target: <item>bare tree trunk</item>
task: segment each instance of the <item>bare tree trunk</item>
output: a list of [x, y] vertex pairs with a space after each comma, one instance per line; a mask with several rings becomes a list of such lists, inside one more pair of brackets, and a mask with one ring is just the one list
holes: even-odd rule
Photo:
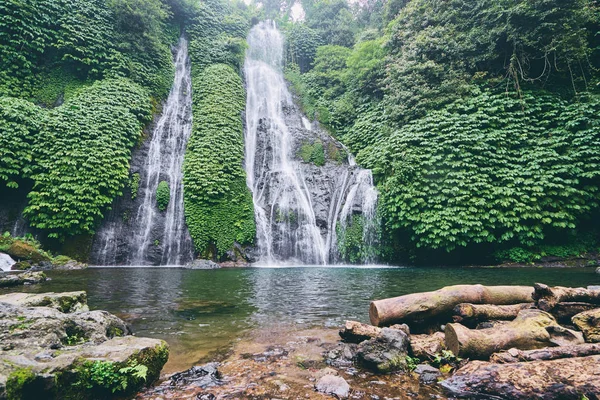
[[501, 350], [506, 350], [514, 347], [526, 350], [546, 347], [555, 345], [557, 340], [561, 344], [569, 343], [574, 344], [583, 343], [583, 336], [578, 332], [571, 331], [565, 328], [558, 326], [554, 318], [546, 312], [534, 309], [525, 309], [520, 312], [514, 321], [494, 328], [477, 330], [467, 328], [460, 324], [450, 324], [446, 325], [445, 335], [446, 347], [456, 355], [465, 358], [485, 360], [492, 354]]
[[510, 305], [500, 305], [480, 304], [460, 303], [453, 310], [453, 318], [454, 322], [459, 322], [464, 324], [468, 323], [475, 324], [483, 321], [506, 320], [511, 320], [515, 319], [520, 311], [524, 309], [532, 308], [535, 303], [525, 303]]
[[532, 300], [533, 288], [525, 286], [494, 286], [472, 285], [457, 285], [443, 288], [434, 292], [416, 293], [394, 298], [372, 301], [370, 308], [370, 319], [372, 324], [378, 326], [388, 326], [395, 323], [412, 322], [422, 323], [428, 319], [442, 316], [449, 317], [453, 308], [461, 303], [506, 305], [510, 304], [525, 303]]
[[535, 290], [533, 298], [536, 302], [537, 307], [544, 311], [552, 311], [560, 302], [583, 302], [595, 304], [600, 304], [600, 290], [590, 290], [582, 288], [554, 287], [550, 287], [544, 284], [536, 283], [534, 286]]
[[528, 361], [534, 361], [551, 360], [565, 358], [583, 357], [593, 355], [600, 355], [600, 344], [578, 344], [580, 345], [563, 346], [530, 350], [521, 350], [513, 348], [507, 351], [493, 354], [490, 358], [490, 362], [503, 364], [506, 363], [512, 363]]

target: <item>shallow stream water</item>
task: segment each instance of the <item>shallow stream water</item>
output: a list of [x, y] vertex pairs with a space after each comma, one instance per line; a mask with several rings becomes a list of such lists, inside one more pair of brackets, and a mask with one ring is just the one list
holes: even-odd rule
[[[43, 284], [11, 289], [11, 291], [53, 292], [87, 290], [90, 308], [106, 310], [119, 316], [129, 323], [136, 335], [165, 339], [171, 347], [171, 355], [164, 372], [172, 372], [185, 369], [218, 353], [227, 351], [233, 343], [252, 329], [272, 326], [291, 325], [299, 328], [316, 327], [338, 327], [348, 318], [368, 323], [368, 309], [370, 300], [417, 292], [435, 290], [447, 285], [462, 284], [506, 285], [511, 284], [531, 285], [536, 282], [574, 287], [600, 284], [600, 276], [591, 268], [549, 269], [532, 268], [435, 268], [335, 267], [296, 267], [205, 270], [189, 270], [173, 267], [151, 268], [91, 268], [79, 271], [49, 271], [48, 275], [52, 280]], [[9, 289], [0, 289], [0, 294], [6, 293]]]

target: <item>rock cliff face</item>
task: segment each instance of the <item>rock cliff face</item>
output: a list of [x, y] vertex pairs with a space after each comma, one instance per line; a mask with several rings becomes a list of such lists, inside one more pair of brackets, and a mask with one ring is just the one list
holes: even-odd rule
[[325, 264], [339, 261], [337, 232], [349, 223], [353, 214], [362, 214], [368, 222], [365, 226], [364, 239], [368, 242], [373, 226], [377, 193], [373, 186], [371, 172], [357, 167], [342, 145], [313, 123], [307, 120], [295, 104], [282, 74], [283, 50], [283, 38], [273, 23], [263, 22], [252, 28], [248, 38], [249, 47], [244, 68], [247, 86], [246, 127], [245, 141], [246, 149], [246, 168], [248, 184], [253, 193], [257, 231], [258, 258], [262, 262], [268, 263], [289, 261], [310, 264]]
[[[116, 201], [94, 240], [91, 258], [92, 264], [105, 265], [179, 265], [191, 261], [193, 256], [191, 238], [185, 225], [183, 206], [182, 164], [186, 146], [191, 130], [191, 86], [190, 67], [187, 51], [187, 42], [182, 38], [177, 49], [175, 60], [176, 71], [174, 83], [161, 115], [152, 128], [152, 135], [134, 152], [130, 169], [130, 180], [123, 196]], [[157, 190], [160, 186], [164, 193], [157, 201]]]

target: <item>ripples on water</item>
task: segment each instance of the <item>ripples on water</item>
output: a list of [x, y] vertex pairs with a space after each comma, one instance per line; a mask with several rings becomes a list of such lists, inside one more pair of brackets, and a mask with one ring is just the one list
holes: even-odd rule
[[290, 267], [202, 270], [188, 270], [177, 268], [92, 268], [81, 271], [49, 271], [52, 281], [19, 289], [30, 292], [86, 290], [91, 309], [104, 309], [118, 315], [128, 322], [137, 335], [164, 338], [171, 346], [171, 357], [167, 370], [172, 371], [186, 368], [210, 353], [225, 349], [248, 329], [276, 324], [297, 324], [303, 326], [340, 326], [346, 318], [368, 322], [368, 307], [371, 300], [417, 292], [435, 290], [447, 285], [480, 283], [489, 285], [530, 284], [537, 282], [566, 286], [583, 286], [600, 284], [600, 275], [594, 273], [594, 269], [539, 269], [531, 268], [509, 269], [461, 268], [394, 268], [378, 266], [366, 266], [358, 268], [338, 267], [317, 267], [295, 268]]

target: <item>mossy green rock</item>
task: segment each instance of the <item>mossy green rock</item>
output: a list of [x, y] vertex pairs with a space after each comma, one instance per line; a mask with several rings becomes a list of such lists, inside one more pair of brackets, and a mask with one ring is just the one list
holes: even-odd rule
[[30, 260], [36, 263], [46, 261], [50, 261], [49, 257], [41, 252], [33, 246], [25, 242], [19, 240], [15, 240], [10, 246], [6, 252], [8, 254], [12, 257], [20, 261], [26, 260]]
[[64, 313], [69, 313], [81, 311], [89, 311], [87, 303], [87, 295], [85, 291], [54, 293], [52, 292], [39, 294], [19, 293], [11, 293], [4, 295], [0, 295], [0, 303], [5, 303], [17, 306], [32, 307], [50, 307], [58, 310]]
[[[0, 297], [0, 399], [92, 399], [127, 398], [133, 396], [142, 386], [151, 384], [159, 377], [161, 369], [168, 359], [168, 345], [161, 340], [122, 335], [129, 333], [129, 329], [122, 320], [104, 311], [90, 311], [62, 312], [61, 310], [83, 309], [85, 305], [85, 292], [51, 293], [39, 295], [15, 294], [17, 298]], [[27, 304], [27, 306], [7, 304], [7, 300], [19, 304]]]

